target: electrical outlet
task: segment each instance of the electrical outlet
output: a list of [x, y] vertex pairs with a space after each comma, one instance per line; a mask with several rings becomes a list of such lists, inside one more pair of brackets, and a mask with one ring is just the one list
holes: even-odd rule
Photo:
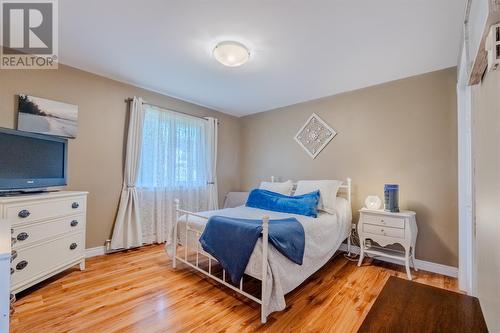
[[111, 239], [109, 239], [105, 241], [105, 251], [107, 252], [111, 251]]
[[369, 248], [372, 247], [372, 243], [371, 239], [365, 239], [365, 247]]

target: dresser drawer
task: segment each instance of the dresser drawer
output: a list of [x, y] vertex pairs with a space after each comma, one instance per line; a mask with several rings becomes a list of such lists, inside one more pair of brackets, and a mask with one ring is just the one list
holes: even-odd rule
[[13, 231], [12, 236], [16, 240], [12, 247], [15, 249], [49, 238], [53, 238], [66, 233], [83, 231], [85, 227], [85, 215], [81, 214], [81, 215], [72, 216], [29, 224], [18, 224], [11, 227]]
[[385, 226], [389, 227], [398, 228], [404, 229], [405, 225], [405, 221], [403, 218], [399, 218], [384, 216], [380, 216], [368, 214], [364, 214], [363, 217], [363, 223], [381, 226]]
[[85, 212], [85, 197], [79, 196], [80, 197], [67, 198], [63, 198], [55, 200], [40, 201], [31, 203], [7, 205], [6, 210], [6, 218], [13, 224], [23, 223], [37, 220], [60, 217], [73, 214], [81, 214]]
[[17, 256], [11, 264], [11, 291], [23, 284], [47, 274], [61, 266], [66, 265], [83, 257], [84, 255], [84, 238], [83, 233], [69, 235], [37, 245], [25, 247], [17, 250]]
[[[405, 231], [404, 229], [388, 227], [381, 226], [368, 224], [363, 224], [363, 231], [365, 234], [369, 234], [385, 236], [399, 238], [404, 238], [405, 236]], [[368, 238], [369, 238], [369, 235], [364, 235]]]

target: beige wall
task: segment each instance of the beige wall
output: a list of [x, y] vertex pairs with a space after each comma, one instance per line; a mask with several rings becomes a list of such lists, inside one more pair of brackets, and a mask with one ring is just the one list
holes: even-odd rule
[[127, 109], [124, 99], [135, 95], [140, 96], [149, 102], [161, 105], [171, 109], [198, 115], [209, 115], [217, 117], [220, 121], [219, 134], [218, 178], [221, 201], [226, 192], [240, 189], [239, 175], [239, 142], [240, 132], [239, 119], [188, 103], [65, 66], [57, 70], [0, 70], [0, 126], [14, 129], [16, 116], [16, 94], [23, 93], [79, 105], [78, 137], [69, 144], [69, 189], [89, 191], [87, 231], [87, 248], [103, 245], [106, 239], [110, 237], [118, 204], [122, 183], [125, 132]]
[[500, 307], [500, 257], [498, 253], [498, 244], [500, 240], [500, 151], [499, 147], [500, 141], [500, 71], [486, 73], [483, 83], [473, 87], [473, 148], [475, 176], [474, 181], [475, 191], [476, 243], [477, 291], [489, 330], [493, 332], [500, 332], [500, 318], [498, 314]]
[[[358, 210], [367, 194], [382, 195], [383, 183], [394, 182], [401, 184], [401, 207], [418, 211], [419, 231], [416, 258], [457, 266], [457, 175], [455, 69], [450, 69], [288, 107], [239, 119], [188, 103], [62, 65], [59, 70], [21, 71], [0, 71], [0, 126], [11, 128], [15, 126], [16, 110], [16, 94], [24, 93], [79, 105], [79, 131], [77, 139], [70, 141], [69, 160], [69, 189], [90, 191], [88, 214], [87, 247], [101, 246], [110, 236], [118, 203], [122, 180], [126, 118], [125, 98], [138, 95], [153, 103], [181, 111], [199, 115], [212, 115], [220, 119], [218, 170], [220, 199], [230, 190], [248, 189], [273, 175], [284, 178], [299, 179], [339, 178], [352, 177], [354, 184], [354, 210]], [[316, 112], [339, 133], [315, 160], [311, 160], [292, 138], [312, 112]]]
[[[458, 265], [457, 180], [456, 69], [448, 69], [440, 71], [334, 96], [245, 117], [242, 124], [242, 187], [248, 189], [273, 175], [286, 179], [342, 179], [352, 176], [354, 188], [354, 210], [361, 208], [366, 195], [376, 194], [383, 198], [383, 185], [388, 182], [400, 184], [400, 207], [417, 211], [419, 232], [416, 248], [416, 258], [453, 266]], [[337, 131], [337, 135], [315, 160], [311, 159], [293, 139], [297, 131], [314, 111]]]

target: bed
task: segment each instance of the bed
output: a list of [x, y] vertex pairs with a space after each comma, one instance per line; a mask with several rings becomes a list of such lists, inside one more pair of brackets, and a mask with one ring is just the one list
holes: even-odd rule
[[[217, 281], [261, 305], [261, 321], [265, 324], [270, 313], [283, 310], [286, 306], [285, 295], [297, 287], [310, 276], [328, 262], [346, 238], [350, 247], [349, 237], [352, 217], [351, 206], [351, 180], [347, 179], [340, 188], [336, 203], [336, 209], [334, 214], [323, 212], [319, 214], [317, 218], [265, 210], [243, 206], [218, 210], [195, 213], [180, 209], [180, 203], [176, 199], [176, 221], [172, 238], [166, 245], [166, 251], [172, 258], [172, 263], [174, 268], [181, 262]], [[262, 220], [263, 228], [262, 233], [263, 237], [258, 240], [245, 270], [245, 274], [261, 281], [261, 297], [257, 298], [243, 290], [243, 277], [237, 287], [227, 281], [224, 270], [221, 278], [212, 273], [212, 265], [217, 260], [203, 250], [198, 240], [209, 218], [215, 215], [237, 218]], [[269, 220], [286, 218], [294, 217], [303, 225], [305, 237], [305, 244], [303, 264], [298, 265], [289, 260], [268, 243], [268, 226]], [[208, 258], [208, 270], [203, 269], [200, 265], [200, 257]], [[194, 259], [189, 255], [195, 253]], [[181, 252], [177, 247], [182, 245]]]

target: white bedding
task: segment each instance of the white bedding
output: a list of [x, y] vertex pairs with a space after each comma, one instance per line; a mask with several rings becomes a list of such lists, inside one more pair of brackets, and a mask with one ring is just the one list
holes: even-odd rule
[[[268, 265], [267, 295], [263, 295], [263, 300], [267, 305], [267, 314], [284, 309], [286, 305], [284, 295], [293, 290], [320, 268], [333, 256], [349, 233], [352, 217], [351, 209], [347, 201], [343, 198], [337, 198], [335, 214], [322, 213], [316, 218], [264, 210], [242, 206], [238, 207], [198, 213], [196, 214], [208, 217], [216, 215], [239, 218], [260, 219], [267, 214], [272, 219], [278, 219], [290, 217], [294, 217], [303, 225], [305, 233], [305, 247], [303, 265], [297, 265], [278, 252], [273, 246], [269, 246]], [[261, 275], [262, 239], [259, 239], [257, 243], [244, 273], [259, 279]], [[207, 220], [198, 217], [190, 216], [188, 220], [189, 227], [203, 232]], [[178, 238], [181, 243], [185, 243], [185, 216], [179, 219], [178, 226]], [[191, 236], [188, 240], [191, 247], [195, 246], [198, 239]], [[171, 242], [166, 245], [167, 252], [171, 257], [172, 253]]]

